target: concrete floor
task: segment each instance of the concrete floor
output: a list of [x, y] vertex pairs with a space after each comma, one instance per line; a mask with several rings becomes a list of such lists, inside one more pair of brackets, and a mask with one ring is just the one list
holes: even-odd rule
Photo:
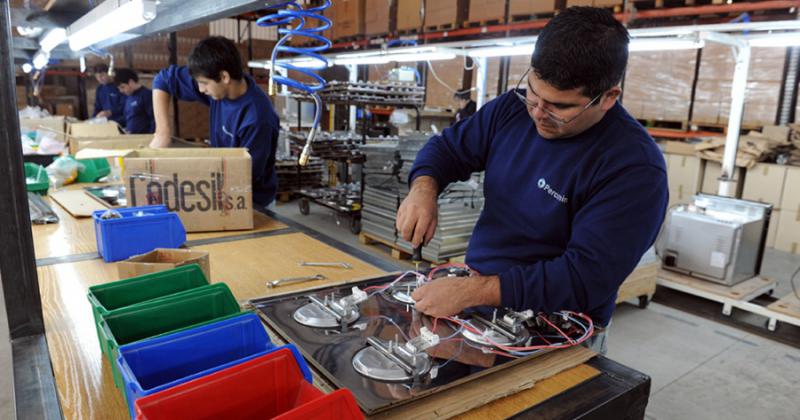
[[[725, 419], [800, 419], [800, 350], [656, 303], [651, 303], [644, 311], [632, 305], [622, 304], [617, 308], [609, 334], [609, 348], [608, 357], [650, 375], [652, 379], [651, 397], [647, 410], [647, 419]], [[388, 254], [372, 246], [361, 245], [356, 236], [349, 232], [346, 221], [337, 227], [332, 211], [313, 205], [309, 216], [300, 216], [296, 202], [277, 205], [277, 212], [345, 243], [397, 264]], [[10, 351], [4, 302], [0, 298], [0, 419], [14, 419]], [[787, 279], [800, 264], [800, 257], [771, 249], [765, 256], [763, 274], [780, 280], [776, 296], [792, 292]], [[411, 263], [403, 262], [399, 266], [412, 268]]]

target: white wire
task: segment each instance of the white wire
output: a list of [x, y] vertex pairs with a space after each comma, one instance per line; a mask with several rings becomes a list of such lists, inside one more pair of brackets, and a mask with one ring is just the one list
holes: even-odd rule
[[429, 70], [434, 77], [436, 81], [437, 81], [443, 86], [451, 92], [456, 92], [457, 90], [452, 88], [439, 78], [434, 69], [432, 64], [430, 60], [427, 61], [427, 62]]

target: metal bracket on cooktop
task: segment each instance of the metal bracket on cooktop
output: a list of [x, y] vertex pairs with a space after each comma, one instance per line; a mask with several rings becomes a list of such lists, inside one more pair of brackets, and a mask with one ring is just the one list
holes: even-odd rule
[[332, 328], [341, 327], [344, 332], [348, 325], [356, 321], [360, 316], [358, 304], [368, 299], [367, 293], [357, 287], [353, 287], [351, 295], [336, 299], [331, 295], [327, 295], [322, 299], [312, 295], [308, 296], [311, 302], [297, 309], [293, 315], [294, 320], [303, 325], [315, 328]]
[[424, 350], [439, 344], [439, 336], [433, 333], [426, 327], [422, 327], [418, 336], [402, 344], [391, 340], [387, 342], [374, 337], [367, 337], [368, 346], [356, 353], [352, 361], [354, 369], [363, 376], [379, 381], [390, 382], [399, 382], [418, 381], [424, 376], [428, 374], [432, 380], [437, 376], [437, 369], [432, 363], [431, 357]]

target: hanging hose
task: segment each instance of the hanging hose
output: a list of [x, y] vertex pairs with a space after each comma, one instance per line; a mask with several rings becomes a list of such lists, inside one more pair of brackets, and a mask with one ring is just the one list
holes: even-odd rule
[[[328, 60], [319, 53], [330, 48], [332, 44], [330, 40], [320, 34], [331, 27], [332, 22], [320, 13], [331, 6], [330, 0], [325, 0], [321, 6], [305, 9], [295, 0], [274, 5], [269, 8], [283, 8], [275, 13], [258, 19], [256, 24], [263, 27], [276, 26], [287, 26], [278, 29], [278, 33], [281, 37], [273, 49], [271, 60], [269, 94], [273, 96], [276, 92], [275, 83], [282, 84], [307, 93], [314, 99], [315, 109], [314, 121], [299, 159], [299, 165], [304, 166], [308, 163], [310, 157], [311, 145], [314, 140], [320, 121], [322, 109], [322, 101], [318, 93], [325, 85], [327, 81], [315, 72], [328, 67]], [[303, 56], [310, 58], [308, 65], [298, 66], [276, 60], [279, 52]], [[296, 47], [285, 45], [294, 36], [302, 36], [318, 42], [322, 45]], [[311, 77], [317, 83], [304, 83], [288, 77], [289, 70], [298, 72]], [[319, 26], [312, 28], [306, 28], [306, 19], [316, 19], [320, 22]], [[286, 71], [286, 76], [276, 74], [276, 68], [280, 68]]]

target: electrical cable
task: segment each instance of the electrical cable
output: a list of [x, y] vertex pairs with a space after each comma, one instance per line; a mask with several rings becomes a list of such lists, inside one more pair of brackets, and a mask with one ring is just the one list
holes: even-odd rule
[[[329, 61], [320, 53], [332, 47], [332, 42], [321, 34], [332, 26], [331, 20], [320, 14], [331, 6], [331, 0], [325, 0], [322, 5], [305, 9], [298, 4], [298, 0], [294, 0], [272, 5], [268, 9], [282, 8], [275, 13], [259, 18], [256, 22], [257, 26], [265, 27], [278, 26], [278, 33], [281, 37], [273, 48], [271, 59], [269, 90], [269, 94], [273, 95], [277, 93], [275, 85], [277, 83], [299, 90], [308, 94], [313, 98], [315, 106], [315, 112], [312, 126], [298, 161], [299, 166], [306, 166], [310, 159], [311, 147], [319, 127], [322, 110], [322, 101], [318, 93], [326, 84], [326, 80], [315, 72], [328, 67]], [[287, 62], [278, 62], [278, 53], [286, 53], [310, 58], [310, 63], [302, 66], [294, 65]], [[304, 37], [319, 42], [319, 45], [299, 47], [286, 45], [289, 40], [297, 36]], [[314, 82], [306, 83], [288, 77], [288, 71], [295, 71], [312, 78]], [[321, 23], [318, 27], [306, 28], [306, 19], [316, 19]], [[276, 67], [286, 71], [286, 75], [280, 75], [276, 73]]]
[[427, 61], [428, 67], [432, 75], [434, 76], [435, 80], [451, 92], [455, 93], [457, 90], [452, 88], [441, 79], [439, 77], [436, 73], [430, 60]]

